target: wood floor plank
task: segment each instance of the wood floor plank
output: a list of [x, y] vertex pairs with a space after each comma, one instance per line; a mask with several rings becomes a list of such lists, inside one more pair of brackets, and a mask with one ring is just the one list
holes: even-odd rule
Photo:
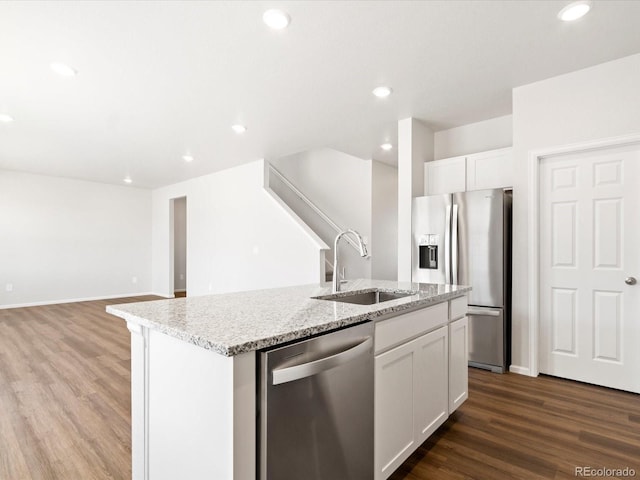
[[97, 479], [125, 480], [131, 477], [130, 340], [125, 322], [104, 312], [107, 304], [152, 300], [158, 297], [138, 297], [122, 299], [13, 309], [0, 311], [0, 460], [0, 480], [56, 480]]
[[[0, 310], [0, 480], [57, 480], [96, 479], [127, 480], [131, 477], [130, 336], [123, 321], [105, 313], [105, 305], [157, 298], [146, 297]], [[472, 368], [469, 372], [470, 394], [468, 401], [392, 475], [391, 480], [575, 480], [575, 468], [583, 466], [598, 468], [633, 468], [640, 477], [640, 396], [633, 394], [546, 376], [532, 378], [511, 374], [498, 375]]]
[[545, 478], [562, 479], [575, 478], [575, 467], [612, 468], [632, 468], [640, 476], [640, 422], [634, 421], [640, 408], [639, 395], [546, 376], [533, 378], [510, 374], [498, 375], [472, 368], [469, 369], [470, 393], [468, 401], [411, 457], [391, 476], [392, 480], [441, 480], [449, 477], [433, 466], [450, 470], [472, 479], [534, 479]]

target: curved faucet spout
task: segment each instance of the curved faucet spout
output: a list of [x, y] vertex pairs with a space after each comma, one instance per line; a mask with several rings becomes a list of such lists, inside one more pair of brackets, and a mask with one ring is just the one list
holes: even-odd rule
[[334, 243], [334, 253], [333, 274], [333, 278], [332, 287], [333, 293], [336, 293], [340, 291], [339, 268], [339, 264], [338, 245], [339, 241], [343, 236], [347, 234], [351, 234], [357, 240], [360, 252], [361, 257], [366, 257], [368, 253], [366, 246], [360, 234], [356, 231], [351, 229], [347, 229], [339, 233], [336, 237]]

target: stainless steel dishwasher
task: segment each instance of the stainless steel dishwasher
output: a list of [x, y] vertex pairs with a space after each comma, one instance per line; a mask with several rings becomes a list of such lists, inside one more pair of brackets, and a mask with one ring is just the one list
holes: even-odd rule
[[260, 480], [372, 480], [374, 471], [373, 444], [374, 387], [373, 322], [368, 322], [260, 353], [260, 405], [258, 421]]

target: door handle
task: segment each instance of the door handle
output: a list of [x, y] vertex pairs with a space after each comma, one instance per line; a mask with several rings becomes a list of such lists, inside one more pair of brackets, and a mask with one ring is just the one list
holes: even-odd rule
[[451, 268], [452, 278], [452, 284], [458, 284], [458, 205], [454, 204], [452, 208], [452, 220], [451, 226], [452, 230], [451, 239], [451, 254], [452, 264]]
[[625, 279], [625, 283], [628, 285], [635, 285], [637, 282], [635, 277], [628, 277]]
[[283, 368], [276, 368], [272, 370], [273, 378], [273, 385], [276, 385], [293, 381], [312, 376], [325, 371], [344, 364], [356, 358], [369, 350], [373, 342], [372, 337], [368, 337], [354, 346], [351, 346], [347, 349], [335, 354], [313, 361]]
[[484, 310], [474, 309], [470, 309], [466, 312], [468, 316], [500, 316], [501, 312], [496, 310]]
[[445, 223], [444, 246], [445, 266], [444, 264], [445, 282], [447, 284], [452, 284], [451, 271], [451, 222], [452, 208], [450, 204], [446, 208]]

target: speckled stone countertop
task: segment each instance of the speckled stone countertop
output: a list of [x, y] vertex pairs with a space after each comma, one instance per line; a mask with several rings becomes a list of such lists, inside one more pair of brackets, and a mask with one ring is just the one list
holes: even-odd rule
[[467, 293], [472, 288], [465, 286], [409, 283], [377, 280], [351, 280], [341, 286], [342, 293], [380, 289], [388, 291], [412, 291], [413, 295], [372, 305], [361, 305], [310, 298], [331, 294], [331, 284], [311, 285], [144, 302], [106, 306], [107, 312], [134, 323], [156, 330], [226, 356], [231, 356], [279, 344], [369, 320], [392, 313], [449, 300]]

